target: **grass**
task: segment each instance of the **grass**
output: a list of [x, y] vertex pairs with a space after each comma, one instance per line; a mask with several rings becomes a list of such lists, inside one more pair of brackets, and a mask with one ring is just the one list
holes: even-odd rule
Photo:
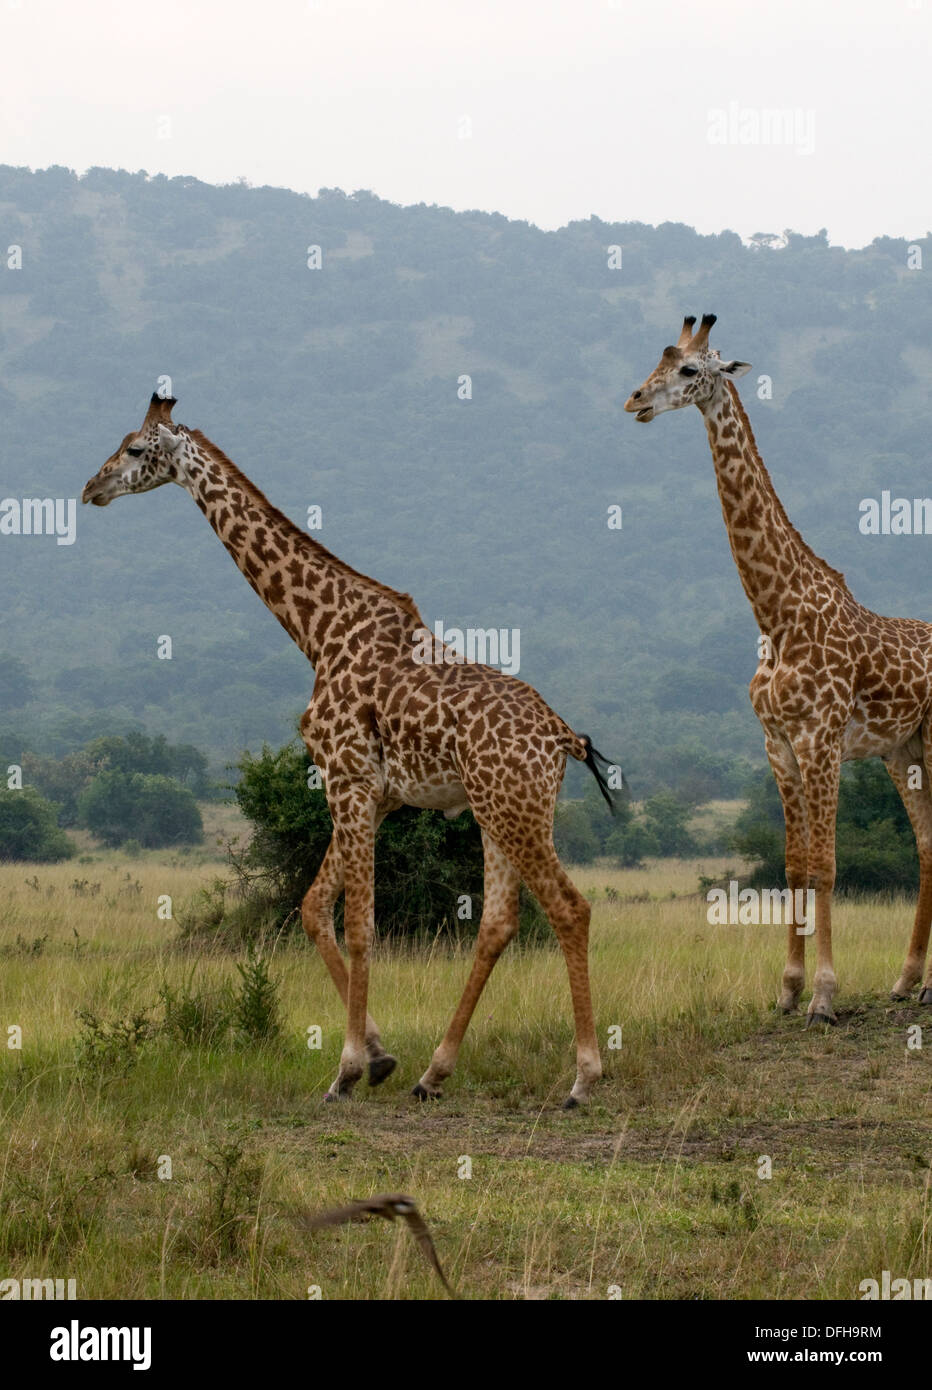
[[[322, 1104], [342, 1047], [343, 1010], [319, 957], [303, 942], [270, 945], [258, 977], [246, 957], [181, 949], [176, 921], [158, 916], [159, 897], [171, 896], [173, 913], [220, 869], [204, 855], [92, 855], [50, 868], [0, 865], [0, 1038], [21, 1027], [22, 1049], [0, 1049], [0, 1277], [75, 1277], [80, 1298], [307, 1298], [433, 1298], [440, 1288], [405, 1230], [381, 1222], [306, 1233], [288, 1216], [388, 1190], [415, 1195], [453, 1285], [468, 1298], [606, 1298], [614, 1285], [627, 1298], [854, 1298], [866, 1277], [930, 1275], [930, 1051], [906, 1047], [911, 1025], [932, 1025], [931, 1011], [888, 1002], [909, 932], [911, 905], [877, 900], [838, 903], [834, 918], [840, 1026], [813, 1032], [772, 1012], [784, 951], [781, 927], [709, 927], [697, 877], [730, 868], [727, 861], [668, 861], [629, 873], [597, 865], [573, 875], [593, 901], [591, 967], [606, 1076], [587, 1112], [560, 1112], [574, 1073], [571, 1017], [563, 960], [556, 948], [508, 952], [492, 975], [441, 1103], [422, 1108], [408, 1094], [445, 1028], [468, 972], [468, 953], [379, 949], [372, 973], [371, 1009], [400, 1065], [382, 1087], [339, 1106]], [[614, 1025], [623, 1027], [620, 1052], [604, 1045]], [[308, 1048], [308, 1029], [317, 1026], [322, 1046]]]

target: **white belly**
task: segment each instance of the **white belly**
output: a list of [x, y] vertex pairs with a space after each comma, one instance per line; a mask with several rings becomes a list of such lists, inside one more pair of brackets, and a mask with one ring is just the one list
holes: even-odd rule
[[391, 777], [389, 783], [390, 794], [403, 802], [403, 804], [423, 809], [441, 810], [446, 817], [452, 819], [467, 809], [469, 804], [462, 784], [458, 781], [446, 781], [438, 778], [436, 782], [416, 783], [405, 777]]
[[842, 742], [842, 757], [845, 761], [864, 758], [889, 756], [917, 733], [921, 723], [921, 714], [917, 711], [904, 711], [901, 717], [879, 720], [871, 718], [863, 707], [856, 705], [853, 714], [846, 727]]

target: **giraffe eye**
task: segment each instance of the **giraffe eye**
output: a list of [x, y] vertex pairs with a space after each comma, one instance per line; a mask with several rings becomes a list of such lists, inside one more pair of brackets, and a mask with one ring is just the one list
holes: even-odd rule
[[130, 457], [136, 458], [142, 456], [144, 450], [140, 447], [132, 447], [127, 449], [126, 452]]
[[698, 369], [690, 366], [684, 366], [680, 368], [679, 374], [684, 377], [695, 377], [698, 373]]

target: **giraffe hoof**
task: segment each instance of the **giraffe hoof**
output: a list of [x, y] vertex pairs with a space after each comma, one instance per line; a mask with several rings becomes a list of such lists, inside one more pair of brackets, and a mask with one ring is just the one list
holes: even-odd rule
[[377, 1086], [392, 1073], [396, 1066], [396, 1058], [388, 1054], [384, 1054], [371, 1060], [368, 1065], [368, 1084], [372, 1087]]
[[892, 990], [890, 994], [891, 1002], [898, 1003], [906, 1002], [909, 997], [908, 995]]
[[932, 986], [926, 986], [920, 993], [918, 1000], [919, 1004], [924, 1005], [932, 1005]]
[[567, 1111], [579, 1108], [579, 1101], [574, 1097], [571, 1094], [564, 1102], [561, 1108], [565, 1111]]
[[423, 1084], [419, 1082], [412, 1089], [411, 1094], [416, 1097], [419, 1101], [436, 1100], [440, 1100], [442, 1093], [438, 1090], [428, 1090]]
[[830, 1015], [820, 1012], [813, 1012], [808, 1015], [806, 1025], [807, 1029], [817, 1024], [828, 1024], [833, 1026], [837, 1025], [837, 1019], [834, 1015]]

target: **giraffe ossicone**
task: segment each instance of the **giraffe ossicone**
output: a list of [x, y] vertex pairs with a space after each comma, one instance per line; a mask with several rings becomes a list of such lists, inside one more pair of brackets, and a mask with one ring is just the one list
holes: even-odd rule
[[[707, 341], [717, 316], [707, 313], [696, 331], [694, 316], [686, 317], [677, 345], [665, 348], [657, 366], [624, 406], [642, 424], [669, 410], [695, 404], [704, 417], [731, 551], [762, 636], [758, 667], [750, 685], [750, 699], [765, 732], [766, 751], [780, 791], [786, 824], [786, 878], [793, 898], [811, 882], [815, 890], [816, 966], [808, 1022], [834, 1022], [835, 979], [831, 937], [831, 904], [835, 878], [835, 829], [841, 763], [846, 760], [881, 756], [903, 801], [916, 837], [920, 863], [920, 889], [913, 930], [903, 968], [891, 994], [903, 999], [922, 981], [919, 1003], [932, 1004], [932, 962], [923, 981], [932, 910], [932, 625], [919, 620], [882, 617], [857, 603], [840, 573], [815, 554], [789, 520], [763, 462], [734, 382], [750, 368], [746, 362], [723, 360]], [[785, 1012], [795, 1011], [804, 983], [806, 935], [789, 912], [787, 957], [779, 1003]]]
[[[370, 952], [374, 934], [374, 842], [382, 818], [405, 804], [456, 815], [470, 807], [481, 829], [484, 855], [483, 905], [471, 974], [448, 1029], [414, 1091], [420, 1098], [436, 1097], [452, 1069], [473, 1011], [497, 959], [518, 929], [519, 886], [523, 880], [548, 914], [566, 959], [576, 1027], [577, 1074], [566, 1107], [585, 1101], [602, 1070], [591, 1004], [588, 964], [589, 903], [571, 881], [552, 846], [553, 813], [568, 756], [589, 766], [610, 806], [612, 801], [602, 759], [586, 736], [575, 733], [531, 687], [500, 670], [476, 663], [416, 661], [414, 634], [426, 626], [412, 598], [352, 569], [271, 505], [257, 487], [202, 433], [171, 421], [174, 398], [155, 394], [140, 429], [130, 433], [84, 488], [83, 501], [104, 507], [117, 497], [176, 482], [190, 493], [244, 576], [316, 669], [313, 694], [301, 721], [301, 733], [324, 784], [334, 824], [332, 840], [302, 904], [303, 929], [318, 948], [348, 1012], [340, 1069], [327, 1097], [347, 1097], [367, 1067], [369, 1084], [379, 1084], [396, 1067], [367, 1008]], [[332, 910], [341, 892], [345, 894], [344, 930], [349, 967], [335, 939]]]

